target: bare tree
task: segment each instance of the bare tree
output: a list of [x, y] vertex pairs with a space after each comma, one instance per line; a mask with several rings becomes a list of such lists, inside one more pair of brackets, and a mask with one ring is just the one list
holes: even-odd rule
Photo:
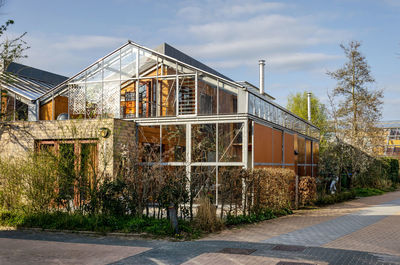
[[356, 41], [352, 41], [345, 45], [340, 45], [345, 54], [347, 61], [341, 68], [333, 72], [326, 73], [338, 82], [331, 95], [332, 99], [336, 102], [335, 117], [336, 122], [335, 127], [342, 140], [364, 151], [371, 153], [375, 142], [379, 133], [379, 129], [375, 126], [381, 117], [383, 91], [379, 89], [373, 89], [371, 86], [375, 81], [371, 74], [370, 67], [367, 62], [365, 56], [360, 53], [359, 48], [361, 44]]

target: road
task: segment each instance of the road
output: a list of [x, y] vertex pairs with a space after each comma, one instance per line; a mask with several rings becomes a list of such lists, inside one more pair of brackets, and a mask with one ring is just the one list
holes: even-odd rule
[[400, 192], [393, 192], [378, 196], [364, 198], [320, 209], [298, 211], [292, 215], [234, 229], [225, 230], [220, 233], [210, 235], [200, 240], [187, 242], [173, 242], [123, 237], [101, 236], [29, 231], [0, 231], [0, 264], [208, 264], [282, 264], [400, 264]]

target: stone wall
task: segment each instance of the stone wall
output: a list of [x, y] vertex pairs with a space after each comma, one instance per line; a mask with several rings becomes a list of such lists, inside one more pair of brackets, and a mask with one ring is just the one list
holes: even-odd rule
[[[100, 173], [114, 175], [114, 168], [118, 161], [114, 161], [118, 156], [115, 155], [120, 153], [121, 145], [127, 141], [135, 141], [135, 122], [112, 119], [103, 119], [101, 120], [77, 120], [55, 121], [20, 121], [0, 124], [0, 157], [10, 159], [18, 157], [26, 156], [30, 153], [35, 151], [35, 142], [43, 140], [81, 140], [94, 139], [98, 140], [98, 166]], [[110, 130], [110, 136], [107, 138], [100, 137], [99, 128], [106, 128]]]

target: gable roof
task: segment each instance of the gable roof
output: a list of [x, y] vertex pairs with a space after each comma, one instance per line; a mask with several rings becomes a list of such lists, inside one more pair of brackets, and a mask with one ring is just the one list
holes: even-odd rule
[[46, 83], [46, 84], [54, 86], [59, 84], [68, 79], [68, 77], [67, 77], [46, 71], [29, 66], [13, 62], [7, 67], [6, 72], [12, 73], [20, 77], [23, 77], [29, 79], [33, 81], [37, 81], [41, 83]]
[[2, 75], [0, 82], [2, 88], [28, 100], [33, 101], [54, 88], [58, 84], [69, 78], [56, 74], [21, 64], [12, 62], [7, 68]]
[[208, 66], [204, 64], [190, 56], [186, 54], [166, 43], [162, 43], [162, 44], [155, 48], [154, 50], [158, 52], [173, 58], [179, 61], [187, 64], [207, 72], [228, 80], [234, 82], [233, 80]]

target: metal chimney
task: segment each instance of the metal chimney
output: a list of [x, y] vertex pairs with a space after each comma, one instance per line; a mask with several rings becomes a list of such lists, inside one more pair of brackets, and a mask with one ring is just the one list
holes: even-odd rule
[[308, 116], [308, 121], [312, 122], [311, 121], [311, 94], [309, 91], [307, 94], [307, 100]]
[[265, 60], [259, 60], [259, 86], [260, 94], [264, 95], [264, 82], [265, 80], [264, 75], [265, 69], [264, 71], [265, 65]]

